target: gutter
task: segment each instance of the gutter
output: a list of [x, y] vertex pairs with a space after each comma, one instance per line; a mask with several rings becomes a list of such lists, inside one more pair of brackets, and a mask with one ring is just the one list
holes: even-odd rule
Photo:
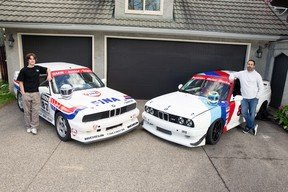
[[156, 28], [138, 27], [112, 26], [108, 25], [90, 25], [68, 24], [58, 24], [36, 23], [16, 23], [0, 22], [0, 27], [7, 28], [30, 29], [35, 29], [42, 30], [40, 29], [53, 30], [57, 30], [80, 31], [95, 31], [110, 32], [133, 33], [151, 34], [156, 35], [154, 34], [163, 35], [174, 35], [189, 36], [210, 37], [217, 38], [240, 39], [253, 40], [276, 41], [283, 38], [283, 36], [271, 35], [258, 35], [252, 34], [230, 33], [220, 32], [198, 31], [189, 30], [169, 29]]

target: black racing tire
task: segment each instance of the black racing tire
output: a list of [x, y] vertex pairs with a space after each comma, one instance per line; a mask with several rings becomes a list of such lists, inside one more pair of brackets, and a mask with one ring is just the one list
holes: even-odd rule
[[23, 101], [21, 92], [18, 92], [17, 95], [17, 104], [20, 110], [20, 111], [24, 112], [23, 103]]
[[268, 102], [266, 101], [264, 102], [263, 102], [256, 116], [256, 119], [263, 120], [267, 119], [268, 115], [268, 111], [267, 110], [268, 106]]
[[67, 120], [64, 115], [60, 112], [58, 112], [55, 117], [55, 126], [57, 134], [60, 140], [65, 142], [71, 140], [71, 129], [69, 124]]
[[214, 121], [210, 126], [207, 133], [206, 138], [206, 143], [212, 145], [214, 145], [219, 141], [223, 131], [224, 124], [222, 120], [218, 119], [219, 120]]

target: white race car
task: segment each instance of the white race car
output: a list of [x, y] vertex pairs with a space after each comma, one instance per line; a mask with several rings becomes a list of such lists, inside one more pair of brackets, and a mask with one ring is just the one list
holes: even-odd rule
[[[138, 126], [139, 123], [137, 118], [139, 111], [136, 107], [136, 101], [129, 96], [107, 87], [103, 83], [89, 68], [73, 64], [56, 62], [54, 63], [42, 63], [37, 65], [50, 68], [53, 79], [49, 83], [46, 79], [47, 75], [40, 76], [40, 85], [39, 90], [41, 97], [41, 103], [40, 116], [52, 124], [56, 127], [57, 134], [62, 141], [69, 141], [71, 138], [81, 142], [86, 143], [107, 139], [127, 132]], [[18, 70], [14, 75], [14, 90], [19, 108], [23, 111], [22, 98], [17, 80]]]
[[[232, 83], [229, 82], [229, 76], [232, 71], [211, 71], [213, 72], [201, 73], [193, 76], [184, 86], [179, 85], [179, 91], [160, 96], [148, 101], [145, 105], [145, 110], [142, 114], [143, 120], [143, 128], [155, 135], [166, 140], [190, 147], [202, 146], [206, 143], [215, 144], [219, 141], [221, 134], [237, 126], [245, 121], [241, 114], [241, 110], [240, 106], [242, 98], [240, 91], [240, 85], [239, 80], [236, 80]], [[261, 116], [265, 111], [270, 101], [271, 91], [269, 82], [264, 81], [264, 91], [259, 100], [256, 111], [258, 112], [258, 116]]]

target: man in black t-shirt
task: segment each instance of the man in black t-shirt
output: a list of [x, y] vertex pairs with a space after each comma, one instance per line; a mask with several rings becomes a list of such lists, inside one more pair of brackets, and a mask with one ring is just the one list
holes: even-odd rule
[[39, 118], [40, 100], [39, 89], [38, 91], [39, 86], [39, 82], [40, 74], [46, 74], [47, 72], [47, 80], [49, 81], [52, 79], [50, 69], [36, 65], [35, 67], [36, 59], [36, 55], [33, 53], [28, 53], [25, 57], [28, 63], [28, 66], [22, 68], [18, 76], [17, 81], [19, 81], [20, 90], [22, 95], [24, 114], [25, 126], [28, 133], [32, 132], [33, 134], [37, 134], [37, 129], [39, 125]]

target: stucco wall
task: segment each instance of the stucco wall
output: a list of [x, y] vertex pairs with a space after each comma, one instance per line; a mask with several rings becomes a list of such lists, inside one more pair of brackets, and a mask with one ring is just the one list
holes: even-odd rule
[[[22, 53], [21, 33], [30, 34], [36, 34], [51, 35], [55, 34], [64, 36], [69, 34], [78, 35], [94, 35], [93, 60], [93, 69], [96, 74], [101, 78], [106, 78], [107, 71], [106, 70], [106, 36], [112, 37], [129, 38], [152, 39], [159, 40], [159, 39], [168, 41], [172, 40], [181, 41], [187, 41], [189, 42], [198, 41], [210, 43], [212, 42], [217, 43], [240, 43], [247, 44], [247, 51], [246, 60], [250, 59], [254, 59], [256, 62], [256, 69], [264, 78], [266, 73], [266, 63], [267, 53], [268, 49], [263, 49], [263, 58], [257, 58], [255, 54], [260, 44], [261, 46], [268, 42], [245, 40], [238, 40], [219, 38], [212, 38], [202, 37], [186, 36], [156, 35], [151, 35], [136, 33], [119, 33], [87, 31], [70, 31], [48, 30], [35, 30], [13, 29], [6, 29], [6, 34], [13, 34], [15, 41], [13, 48], [6, 46], [7, 55], [7, 59], [9, 78], [10, 86], [12, 89], [13, 75], [14, 71], [23, 68]], [[229, 57], [229, 55], [226, 56]]]
[[[283, 53], [288, 56], [288, 40], [283, 40], [285, 41], [272, 42], [269, 48], [269, 53], [267, 56], [267, 61], [266, 74], [267, 78], [271, 79], [272, 77], [273, 70], [275, 58], [276, 57], [282, 53]], [[288, 92], [288, 76], [286, 73], [286, 79], [285, 86], [283, 91], [283, 95], [281, 105], [288, 105], [288, 96], [287, 98]], [[287, 64], [288, 66], [288, 63]]]

